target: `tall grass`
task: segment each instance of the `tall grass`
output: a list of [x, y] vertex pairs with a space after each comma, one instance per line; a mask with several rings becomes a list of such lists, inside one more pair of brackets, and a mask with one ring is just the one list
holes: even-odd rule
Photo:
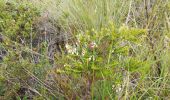
[[49, 11], [51, 16], [54, 17], [55, 20], [60, 21], [63, 26], [65, 25], [68, 27], [73, 25], [74, 28], [74, 26], [77, 28], [85, 30], [87, 29], [91, 29], [93, 28], [98, 30], [102, 27], [106, 27], [109, 23], [110, 21], [114, 21], [114, 23], [116, 26], [120, 26], [126, 17], [127, 13], [129, 8], [128, 8], [130, 1], [131, 0], [127, 0], [125, 3], [123, 0], [109, 0], [105, 1], [101, 0], [91, 0], [86, 1], [78, 0], [67, 0], [63, 1], [57, 0], [53, 2], [54, 1], [47, 0], [49, 1], [43, 0], [40, 2], [33, 1], [37, 3], [36, 5], [40, 5], [43, 9], [45, 9]]

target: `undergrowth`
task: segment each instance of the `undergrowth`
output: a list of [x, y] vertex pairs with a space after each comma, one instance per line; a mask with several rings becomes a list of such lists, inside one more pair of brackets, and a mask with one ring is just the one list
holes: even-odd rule
[[55, 0], [13, 0], [9, 1], [1, 0], [0, 3], [0, 84], [0, 99], [5, 100], [33, 100], [80, 99], [86, 100], [90, 99], [94, 100], [127, 99], [137, 100], [150, 99], [166, 99], [170, 98], [169, 83], [170, 85], [169, 73], [170, 57], [169, 45], [170, 13], [170, 4], [169, 0], [142, 0], [85, 0], [87, 1], [79, 0]]

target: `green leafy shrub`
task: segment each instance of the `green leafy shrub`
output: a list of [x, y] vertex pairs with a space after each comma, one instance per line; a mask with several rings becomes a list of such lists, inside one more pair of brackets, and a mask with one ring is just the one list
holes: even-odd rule
[[[56, 81], [63, 80], [63, 78], [59, 79], [58, 75], [65, 76], [66, 83], [62, 83], [60, 88], [63, 89], [64, 92], [67, 98], [73, 97], [80, 98], [84, 98], [88, 99], [93, 98], [97, 98], [99, 99], [103, 97], [97, 97], [98, 89], [101, 89], [97, 88], [97, 83], [99, 85], [101, 80], [101, 85], [106, 83], [108, 86], [103, 87], [107, 89], [109, 88], [109, 92], [113, 95], [114, 95], [111, 88], [113, 84], [122, 84], [124, 76], [121, 74], [121, 70], [118, 75], [118, 73], [116, 73], [116, 70], [123, 68], [124, 70], [132, 72], [138, 72], [142, 74], [140, 70], [142, 69], [142, 60], [137, 61], [129, 60], [127, 59], [131, 59], [135, 58], [135, 55], [130, 55], [131, 44], [138, 45], [141, 43], [142, 39], [136, 39], [137, 37], [141, 37], [146, 34], [145, 30], [129, 28], [124, 26], [119, 29], [116, 29], [113, 24], [110, 24], [110, 26], [106, 28], [102, 28], [99, 32], [93, 29], [84, 33], [78, 34], [77, 37], [78, 42], [76, 43], [78, 44], [75, 51], [65, 56], [64, 55], [62, 60], [57, 61], [58, 63], [63, 65], [65, 67], [57, 68], [52, 72], [56, 73]], [[107, 94], [107, 92], [106, 94], [101, 96], [112, 98]], [[123, 63], [128, 63], [128, 66], [127, 66]], [[101, 91], [105, 91], [104, 89], [102, 90], [102, 88]], [[119, 77], [118, 79], [116, 78]], [[64, 86], [62, 85], [65, 84]], [[66, 88], [61, 88], [64, 87]], [[66, 92], [69, 91], [71, 92]]]
[[39, 11], [34, 7], [30, 4], [26, 3], [19, 2], [21, 3], [14, 2], [16, 3], [10, 2], [1, 1], [0, 6], [1, 10], [0, 8], [0, 29], [3, 35], [7, 36], [13, 40], [18, 42], [23, 40], [23, 41], [28, 43], [32, 33], [32, 36], [35, 36], [35, 33], [33, 31], [33, 25], [34, 21], [39, 15]]
[[36, 36], [36, 32], [34, 28], [34, 20], [40, 16], [40, 14], [37, 8], [33, 7], [32, 4], [23, 2], [22, 1], [16, 2], [6, 2], [2, 0], [1, 2], [0, 0], [0, 31], [2, 38], [3, 41], [1, 41], [0, 48], [5, 52], [3, 58], [3, 60], [0, 65], [1, 69], [0, 70], [0, 80], [1, 78], [0, 87], [0, 95], [5, 97], [3, 98], [8, 99], [13, 99], [17, 97], [23, 98], [27, 96], [31, 98], [30, 94], [31, 95], [33, 91], [30, 90], [29, 87], [37, 89], [38, 88], [37, 83], [35, 80], [34, 74], [40, 79], [45, 79], [46, 75], [45, 69], [49, 67], [49, 65], [48, 61], [44, 59], [42, 61], [40, 57], [40, 62], [36, 64], [34, 63], [32, 58], [34, 54], [32, 52], [34, 51], [29, 50], [27, 46], [30, 46], [31, 42], [35, 37]]

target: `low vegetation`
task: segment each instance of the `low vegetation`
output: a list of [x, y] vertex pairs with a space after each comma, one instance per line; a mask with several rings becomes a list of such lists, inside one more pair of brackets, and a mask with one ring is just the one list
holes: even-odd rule
[[87, 1], [79, 0], [17, 0], [1, 0], [0, 3], [0, 82], [0, 100], [59, 100], [66, 99], [101, 100], [117, 100], [128, 99], [137, 100], [150, 99], [148, 100], [166, 99], [170, 98], [170, 79], [169, 70], [170, 64], [169, 59], [170, 53], [170, 1], [168, 0], [142, 0], [85, 0]]

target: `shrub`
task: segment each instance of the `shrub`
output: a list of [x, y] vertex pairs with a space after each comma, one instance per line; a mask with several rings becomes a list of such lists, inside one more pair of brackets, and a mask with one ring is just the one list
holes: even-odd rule
[[[29, 48], [25, 46], [30, 46], [31, 39], [32, 41], [36, 35], [36, 34], [33, 28], [34, 21], [40, 14], [38, 10], [30, 4], [29, 3], [19, 2], [6, 2], [3, 0], [1, 1], [0, 2], [0, 30], [2, 38], [1, 44], [0, 47], [3, 53], [3, 62], [1, 62], [1, 70], [0, 68], [1, 76], [1, 81], [0, 86], [1, 86], [0, 90], [2, 90], [0, 95], [5, 97], [5, 99], [10, 99], [15, 98], [18, 96], [23, 97], [26, 95], [32, 94], [28, 87], [30, 84], [30, 86], [35, 87], [36, 82], [33, 80], [33, 76], [28, 73], [41, 73], [41, 69], [43, 69], [43, 67], [39, 68], [40, 65], [32, 63], [32, 58], [31, 58], [33, 54], [27, 50]], [[32, 86], [32, 82], [35, 82], [34, 86]], [[45, 60], [41, 63], [45, 62], [44, 67], [46, 62]], [[37, 77], [41, 78], [38, 76], [37, 76]], [[40, 69], [38, 70], [35, 69]], [[25, 92], [30, 92], [28, 93]]]
[[[39, 14], [38, 10], [35, 8], [30, 4], [22, 3], [2, 2], [0, 6], [1, 7], [0, 11], [1, 11], [0, 17], [1, 23], [0, 29], [3, 35], [10, 37], [10, 39], [11, 39], [17, 42], [21, 41], [28, 42], [26, 43], [30, 42], [31, 32], [34, 32], [32, 31], [33, 26], [33, 22], [35, 19]], [[35, 33], [32, 33], [32, 35], [35, 35]]]
[[[116, 70], [120, 70], [123, 69], [131, 74], [133, 73], [146, 74], [141, 72], [147, 72], [148, 68], [146, 70], [145, 62], [143, 62], [139, 59], [140, 60], [135, 59], [135, 55], [130, 55], [131, 44], [138, 45], [141, 43], [142, 39], [136, 39], [136, 37], [141, 37], [141, 36], [146, 34], [145, 30], [129, 28], [125, 26], [124, 26], [119, 29], [116, 29], [112, 24], [107, 28], [103, 28], [99, 31], [97, 31], [93, 29], [84, 33], [80, 33], [77, 37], [78, 42], [76, 43], [78, 44], [75, 51], [70, 53], [70, 54], [64, 56], [58, 61], [58, 64], [63, 65], [63, 67], [58, 67], [54, 70], [52, 70], [52, 73], [56, 73], [54, 75], [55, 82], [59, 84], [57, 88], [60, 88], [63, 93], [64, 93], [66, 98], [78, 99], [82, 98], [86, 99], [90, 99], [94, 98], [98, 99], [105, 98], [111, 98], [115, 96], [113, 90], [111, 89], [113, 84], [115, 85], [119, 84], [123, 84], [124, 80], [123, 79], [128, 76], [124, 76], [121, 72], [117, 73]], [[102, 84], [107, 84], [107, 86], [103, 86], [103, 90], [100, 86], [104, 85]], [[107, 91], [108, 92], [100, 95], [99, 96], [100, 92], [106, 92]], [[141, 70], [145, 69], [145, 71]], [[109, 92], [111, 96], [109, 96]], [[132, 77], [134, 78], [133, 74]]]

